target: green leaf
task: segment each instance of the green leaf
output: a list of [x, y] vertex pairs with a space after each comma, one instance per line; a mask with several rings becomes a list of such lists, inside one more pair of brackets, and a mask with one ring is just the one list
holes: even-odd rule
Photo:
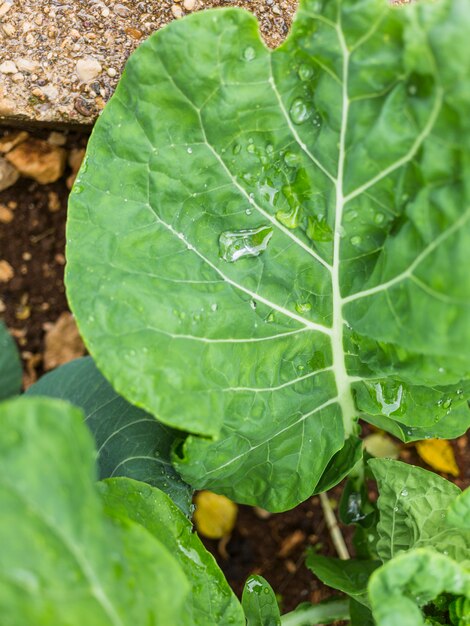
[[337, 484], [347, 476], [355, 466], [362, 458], [363, 451], [362, 448], [362, 442], [357, 436], [351, 436], [346, 440], [342, 449], [333, 456], [326, 468], [318, 484], [316, 485], [314, 493], [322, 493], [327, 491]]
[[2, 574], [0, 578], [0, 614], [5, 625], [117, 626], [190, 624], [182, 620], [184, 603], [189, 591], [189, 585], [179, 564], [163, 545], [138, 524], [125, 519], [114, 519], [105, 513], [95, 482], [95, 452], [90, 434], [84, 425], [82, 413], [65, 402], [42, 398], [22, 398], [0, 404], [1, 437], [0, 442], [0, 537], [2, 548]]
[[282, 616], [281, 621], [282, 626], [309, 626], [330, 624], [339, 620], [345, 620], [349, 619], [349, 601], [345, 599], [333, 599], [332, 598], [314, 605], [308, 603], [302, 603], [293, 611]]
[[367, 607], [351, 598], [350, 603], [350, 626], [376, 626], [371, 611]]
[[345, 593], [357, 601], [368, 606], [367, 591], [367, 584], [371, 575], [379, 566], [381, 562], [368, 560], [343, 560], [319, 555], [310, 550], [307, 556], [306, 565], [324, 584]]
[[372, 575], [369, 585], [369, 594], [373, 615], [378, 626], [424, 626], [425, 622], [421, 608], [444, 592], [470, 598], [470, 572], [449, 558], [428, 548], [412, 550], [399, 555], [381, 567]]
[[180, 477], [172, 466], [170, 460], [172, 447], [178, 434], [156, 420], [146, 412], [130, 404], [116, 392], [98, 370], [90, 357], [85, 357], [66, 364], [46, 375], [26, 391], [27, 395], [55, 397], [66, 400], [83, 410], [86, 424], [93, 434], [98, 452], [99, 477], [127, 476], [150, 484], [159, 488], [170, 496], [183, 512], [189, 515], [191, 511], [192, 490]]
[[132, 56], [117, 91], [97, 123], [69, 205], [67, 279], [68, 296], [90, 352], [118, 392], [173, 427], [190, 432], [177, 465], [188, 483], [275, 511], [288, 509], [313, 494], [332, 458], [356, 430], [357, 417], [381, 419], [447, 436], [455, 431], [454, 413], [464, 407], [470, 394], [470, 276], [469, 134], [470, 16], [466, 0], [414, 3], [397, 11], [382, 0], [302, 0], [288, 41], [274, 52], [263, 46], [254, 16], [235, 9], [201, 12], [177, 21], [155, 34]]
[[15, 343], [8, 331], [4, 323], [0, 320], [0, 401], [9, 397], [20, 393], [22, 382], [22, 370], [20, 357]]
[[240, 604], [230, 588], [214, 558], [204, 547], [197, 535], [192, 532], [192, 525], [165, 493], [147, 485], [125, 478], [104, 480], [99, 486], [108, 513], [117, 518], [128, 518], [142, 525], [157, 539], [162, 543], [179, 563], [191, 585], [191, 596], [185, 606], [187, 623], [193, 626], [225, 626], [229, 624], [245, 626], [244, 615]]
[[269, 584], [263, 577], [256, 575], [252, 575], [247, 580], [243, 591], [242, 604], [246, 619], [247, 626], [281, 626], [281, 621], [278, 604], [273, 590]]
[[377, 480], [379, 492], [378, 506], [380, 518], [377, 528], [380, 537], [376, 547], [381, 560], [389, 560], [399, 552], [422, 547], [431, 547], [459, 562], [470, 562], [470, 531], [462, 531], [447, 522], [447, 510], [461, 492], [457, 486], [432, 472], [397, 461], [382, 459], [374, 459], [368, 462]]
[[455, 500], [451, 504], [447, 513], [447, 522], [451, 525], [470, 532], [470, 488], [467, 488], [463, 493], [459, 494]]

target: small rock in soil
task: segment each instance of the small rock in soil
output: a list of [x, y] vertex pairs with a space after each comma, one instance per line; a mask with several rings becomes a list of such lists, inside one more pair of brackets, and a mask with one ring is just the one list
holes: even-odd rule
[[44, 368], [47, 371], [84, 355], [86, 350], [77, 328], [75, 320], [70, 312], [63, 312], [54, 325], [48, 325], [45, 337]]
[[67, 178], [66, 182], [68, 189], [71, 189], [81, 165], [86, 151], [84, 148], [73, 148], [70, 152], [68, 158], [68, 164], [71, 168], [72, 172]]
[[102, 72], [102, 67], [100, 63], [95, 59], [90, 57], [91, 58], [81, 59], [76, 63], [76, 69], [77, 75], [80, 81], [85, 83], [89, 82], [98, 76]]
[[0, 157], [0, 192], [10, 187], [15, 184], [19, 177], [19, 171], [4, 159], [5, 158]]
[[14, 275], [14, 271], [11, 265], [5, 260], [0, 260], [0, 282], [5, 283], [9, 282], [13, 277]]
[[24, 141], [28, 139], [29, 135], [26, 131], [21, 131], [17, 132], [12, 132], [7, 134], [0, 138], [0, 153], [4, 154], [9, 152], [15, 147]]
[[57, 181], [63, 173], [65, 168], [67, 155], [65, 149], [61, 147], [51, 145], [46, 141], [38, 139], [30, 139], [23, 142], [7, 154], [6, 159], [15, 166], [21, 175], [32, 178], [41, 184], [47, 184]]
[[6, 224], [10, 223], [13, 219], [14, 218], [14, 214], [12, 210], [7, 207], [3, 205], [0, 205], [0, 223]]

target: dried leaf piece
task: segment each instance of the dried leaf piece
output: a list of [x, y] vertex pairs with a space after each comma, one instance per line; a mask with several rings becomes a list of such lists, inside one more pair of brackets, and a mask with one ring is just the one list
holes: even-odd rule
[[73, 316], [68, 312], [64, 312], [53, 325], [49, 327], [45, 337], [44, 366], [45, 370], [50, 370], [58, 366], [68, 362], [85, 354], [85, 347], [79, 333]]
[[398, 459], [400, 451], [400, 447], [389, 437], [383, 433], [378, 432], [367, 436], [364, 440], [364, 447], [371, 455], [377, 458], [385, 458]]
[[426, 463], [436, 471], [450, 474], [455, 477], [459, 476], [460, 471], [456, 461], [452, 446], [449, 441], [442, 439], [430, 439], [416, 442], [416, 448], [419, 455]]
[[0, 205], [0, 223], [8, 224], [9, 223], [13, 220], [14, 216], [13, 212], [7, 207], [3, 205]]
[[201, 491], [195, 497], [195, 501], [196, 509], [194, 515], [194, 522], [199, 533], [207, 538], [218, 539], [230, 534], [234, 527], [237, 515], [238, 509], [236, 504], [224, 496], [207, 491]]

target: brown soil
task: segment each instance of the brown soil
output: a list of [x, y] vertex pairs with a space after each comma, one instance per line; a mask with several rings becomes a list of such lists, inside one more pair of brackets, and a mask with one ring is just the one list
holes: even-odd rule
[[[0, 283], [0, 318], [4, 319], [19, 344], [29, 382], [42, 372], [42, 358], [44, 350], [44, 329], [67, 309], [63, 283], [66, 206], [68, 191], [65, 181], [68, 172], [55, 184], [40, 185], [30, 180], [20, 179], [14, 186], [0, 194], [0, 205], [11, 209], [14, 217], [10, 223], [0, 223], [0, 259], [10, 262], [15, 274], [9, 283]], [[251, 573], [261, 574], [269, 581], [280, 598], [283, 611], [289, 611], [302, 601], [318, 601], [332, 594], [305, 568], [304, 559], [306, 547], [314, 546], [323, 554], [334, 555], [335, 551], [325, 525], [319, 499], [314, 497], [291, 511], [262, 519], [252, 507], [241, 506], [236, 527], [230, 538], [224, 542], [205, 540], [206, 546], [213, 552], [234, 590], [240, 595], [247, 576]], [[470, 484], [470, 441], [467, 435], [452, 442], [461, 476], [454, 480], [462, 489]], [[428, 468], [418, 456], [413, 446], [405, 446], [401, 454], [401, 459]], [[86, 136], [71, 134], [67, 140], [67, 149], [82, 147], [86, 142]], [[339, 501], [341, 490], [340, 485], [329, 494], [333, 500]], [[351, 529], [342, 527], [343, 533], [350, 544]]]

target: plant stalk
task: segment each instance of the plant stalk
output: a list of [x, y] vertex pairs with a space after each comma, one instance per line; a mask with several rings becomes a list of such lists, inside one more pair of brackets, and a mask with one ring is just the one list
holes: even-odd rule
[[340, 559], [346, 560], [351, 559], [345, 542], [339, 527], [328, 497], [326, 493], [319, 493], [320, 500], [327, 526], [334, 545]]
[[281, 626], [312, 626], [322, 624], [329, 624], [338, 620], [348, 620], [350, 617], [349, 604], [349, 600], [345, 598], [313, 605], [305, 610], [298, 610], [288, 613], [281, 617]]

